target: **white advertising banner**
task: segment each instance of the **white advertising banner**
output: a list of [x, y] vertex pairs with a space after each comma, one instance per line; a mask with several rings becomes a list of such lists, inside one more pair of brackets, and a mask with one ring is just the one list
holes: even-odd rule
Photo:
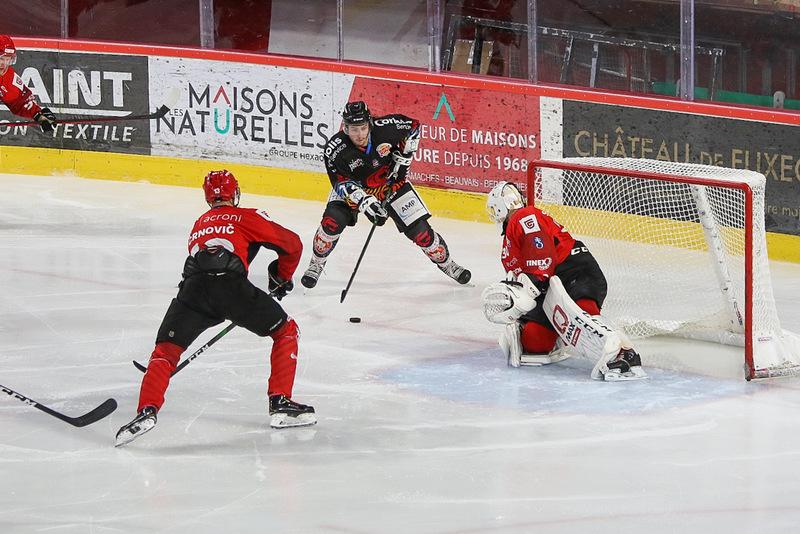
[[151, 57], [149, 61], [150, 83], [150, 99], [154, 104], [167, 103], [172, 109], [166, 117], [153, 122], [151, 128], [152, 154], [229, 161], [274, 167], [323, 172], [322, 150], [329, 138], [339, 130], [342, 110], [350, 94], [354, 79], [352, 75], [246, 63], [163, 57]]

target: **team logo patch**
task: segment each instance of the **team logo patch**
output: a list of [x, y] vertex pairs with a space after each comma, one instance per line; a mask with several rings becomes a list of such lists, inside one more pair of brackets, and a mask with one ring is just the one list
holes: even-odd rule
[[372, 166], [375, 168], [380, 167], [380, 162], [378, 159], [374, 159], [372, 162]]
[[537, 249], [541, 249], [544, 248], [544, 244], [542, 239], [538, 236], [536, 236], [533, 241], [534, 245]]
[[540, 231], [540, 227], [537, 219], [534, 213], [520, 219], [519, 222], [522, 227], [525, 234], [529, 234]]
[[383, 143], [379, 144], [376, 150], [378, 154], [380, 157], [384, 157], [390, 153], [391, 149], [391, 144], [387, 143]]

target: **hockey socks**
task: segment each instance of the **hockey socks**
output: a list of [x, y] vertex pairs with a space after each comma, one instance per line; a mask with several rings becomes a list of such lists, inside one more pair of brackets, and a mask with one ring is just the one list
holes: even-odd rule
[[471, 278], [471, 272], [454, 262], [450, 256], [449, 250], [445, 241], [440, 234], [433, 232], [433, 238], [427, 246], [422, 245], [425, 241], [418, 238], [415, 241], [434, 264], [445, 274], [460, 284], [467, 284]]
[[268, 386], [268, 396], [282, 395], [291, 398], [297, 363], [299, 330], [296, 323], [291, 317], [277, 330], [270, 335], [274, 341], [271, 352], [271, 371]]
[[169, 383], [171, 375], [175, 369], [185, 349], [175, 344], [168, 342], [162, 342], [157, 344], [151, 356], [147, 370], [142, 381], [137, 411], [141, 411], [145, 406], [152, 406], [158, 411], [164, 403], [164, 395]]

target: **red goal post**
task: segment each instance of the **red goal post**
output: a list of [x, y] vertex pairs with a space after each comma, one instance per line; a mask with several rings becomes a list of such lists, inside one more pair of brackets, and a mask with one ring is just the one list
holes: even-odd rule
[[684, 163], [627, 158], [566, 158], [556, 161], [534, 160], [529, 163], [526, 188], [528, 202], [543, 209], [589, 246], [609, 279], [609, 296], [603, 308], [604, 314], [633, 337], [672, 335], [743, 346], [746, 380], [800, 374], [800, 337], [780, 329], [769, 272], [764, 225], [765, 176], [752, 171]]

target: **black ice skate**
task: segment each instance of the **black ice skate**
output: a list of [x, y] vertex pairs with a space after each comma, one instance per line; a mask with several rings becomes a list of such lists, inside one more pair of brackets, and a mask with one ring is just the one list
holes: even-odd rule
[[471, 271], [460, 266], [450, 258], [444, 262], [440, 263], [435, 263], [437, 267], [448, 276], [460, 284], [467, 284], [471, 278]]
[[607, 363], [608, 370], [603, 376], [604, 381], [615, 381], [634, 380], [647, 378], [647, 375], [641, 366], [641, 359], [638, 353], [631, 349], [627, 349], [623, 348], [614, 359]]
[[153, 406], [148, 406], [143, 408], [137, 416], [129, 423], [120, 428], [116, 436], [116, 447], [127, 444], [153, 428], [157, 421], [156, 410]]
[[283, 395], [274, 395], [269, 397], [269, 412], [271, 417], [270, 426], [274, 428], [282, 428], [313, 425], [317, 422], [314, 407], [297, 403]]
[[301, 279], [301, 284], [305, 287], [310, 289], [315, 287], [326, 263], [326, 258], [321, 258], [315, 255], [313, 255], [309, 266]]

